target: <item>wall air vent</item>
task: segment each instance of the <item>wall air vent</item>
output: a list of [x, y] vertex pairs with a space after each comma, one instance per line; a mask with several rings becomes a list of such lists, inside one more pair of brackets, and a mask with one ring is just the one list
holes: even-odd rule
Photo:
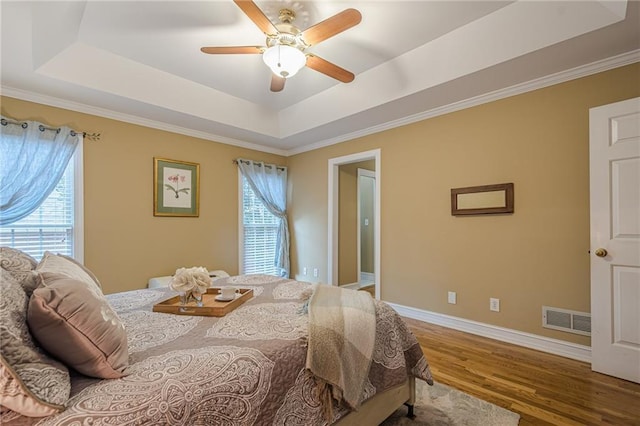
[[544, 306], [542, 308], [542, 317], [543, 327], [567, 332], [589, 336], [591, 335], [591, 314], [563, 309]]

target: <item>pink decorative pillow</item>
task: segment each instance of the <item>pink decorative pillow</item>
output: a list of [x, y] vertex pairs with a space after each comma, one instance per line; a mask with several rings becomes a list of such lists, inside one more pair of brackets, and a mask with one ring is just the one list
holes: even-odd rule
[[123, 376], [128, 363], [128, 346], [126, 332], [121, 321], [97, 286], [60, 274], [44, 272], [39, 274], [43, 283], [34, 292], [30, 300], [27, 318], [31, 333], [41, 346], [69, 367], [88, 376], [103, 378], [118, 378]]
[[96, 276], [87, 268], [72, 258], [64, 255], [59, 254], [57, 255], [50, 252], [46, 251], [36, 268], [36, 272], [46, 272], [63, 274], [74, 279], [95, 285], [101, 292], [101, 285]]

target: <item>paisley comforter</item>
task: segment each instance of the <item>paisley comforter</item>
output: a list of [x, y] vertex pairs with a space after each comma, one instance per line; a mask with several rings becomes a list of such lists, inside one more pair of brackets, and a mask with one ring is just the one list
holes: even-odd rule
[[[232, 285], [253, 289], [254, 297], [222, 318], [176, 315], [153, 312], [151, 306], [175, 294], [170, 289], [145, 289], [109, 295], [108, 299], [124, 323], [127, 331], [129, 350], [129, 374], [121, 379], [102, 380], [76, 375], [72, 378], [72, 392], [65, 411], [50, 417], [30, 420], [39, 426], [88, 425], [322, 425], [328, 424], [316, 394], [314, 378], [305, 368], [308, 317], [303, 308], [303, 294], [310, 284], [266, 275], [246, 275], [226, 278], [216, 281], [216, 285]], [[396, 312], [386, 304], [376, 301], [376, 340], [371, 368], [363, 390], [365, 398], [401, 383], [410, 375], [429, 381], [431, 377], [427, 362], [416, 339]], [[335, 421], [349, 412], [335, 404], [333, 411]]]

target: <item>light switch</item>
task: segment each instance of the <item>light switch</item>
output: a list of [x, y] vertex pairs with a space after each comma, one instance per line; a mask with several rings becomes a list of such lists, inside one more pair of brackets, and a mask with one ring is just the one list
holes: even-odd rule
[[369, 225], [369, 220], [370, 219], [366, 218], [364, 220], [364, 225], [367, 226]]

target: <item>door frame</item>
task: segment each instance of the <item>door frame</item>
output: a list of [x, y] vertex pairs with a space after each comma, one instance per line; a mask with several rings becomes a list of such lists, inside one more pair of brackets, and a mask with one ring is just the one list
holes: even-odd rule
[[375, 192], [374, 209], [376, 220], [374, 224], [374, 250], [375, 294], [375, 298], [380, 299], [380, 272], [381, 268], [380, 261], [380, 235], [381, 219], [380, 204], [381, 198], [380, 194], [381, 182], [381, 149], [375, 149], [373, 150], [361, 152], [334, 158], [328, 160], [328, 254], [327, 258], [328, 272], [327, 276], [329, 285], [338, 285], [338, 242], [339, 196], [339, 166], [373, 159], [375, 164], [375, 177], [376, 181]]

